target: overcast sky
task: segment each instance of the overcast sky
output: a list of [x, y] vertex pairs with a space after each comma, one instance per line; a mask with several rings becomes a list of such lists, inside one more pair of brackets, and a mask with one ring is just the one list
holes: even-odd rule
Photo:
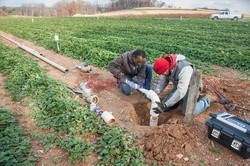
[[[223, 9], [228, 8], [232, 11], [237, 11], [250, 13], [250, 0], [160, 0], [166, 2], [166, 4], [171, 4], [176, 7], [189, 8], [205, 7], [212, 8]], [[43, 3], [47, 6], [53, 6], [54, 3], [58, 1], [59, 0], [0, 0], [0, 6], [5, 6], [12, 7], [21, 6], [21, 4], [26, 3]], [[85, 0], [92, 3], [94, 3], [105, 4], [111, 1], [109, 0]]]

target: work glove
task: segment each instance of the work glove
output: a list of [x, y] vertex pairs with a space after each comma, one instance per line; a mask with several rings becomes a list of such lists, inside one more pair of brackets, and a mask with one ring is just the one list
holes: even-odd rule
[[158, 96], [161, 92], [160, 89], [154, 89], [154, 91]]
[[166, 104], [165, 104], [161, 102], [156, 102], [156, 103], [158, 106], [152, 109], [155, 111], [153, 112], [157, 114], [165, 112], [165, 111], [167, 108]]

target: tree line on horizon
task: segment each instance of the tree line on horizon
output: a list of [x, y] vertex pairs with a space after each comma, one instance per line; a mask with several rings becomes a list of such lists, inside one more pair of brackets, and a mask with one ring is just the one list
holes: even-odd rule
[[[14, 15], [29, 16], [35, 16], [50, 17], [54, 16], [61, 17], [73, 16], [76, 14], [92, 14], [105, 12], [112, 11], [129, 9], [141, 7], [162, 7], [166, 5], [164, 2], [156, 0], [110, 0], [110, 2], [109, 3], [105, 5], [95, 4], [90, 3], [83, 0], [58, 0], [52, 7], [48, 7], [43, 3], [27, 3], [23, 4], [19, 7], [5, 7], [7, 6], [0, 7], [0, 16]], [[169, 5], [167, 7], [171, 8], [173, 6]]]

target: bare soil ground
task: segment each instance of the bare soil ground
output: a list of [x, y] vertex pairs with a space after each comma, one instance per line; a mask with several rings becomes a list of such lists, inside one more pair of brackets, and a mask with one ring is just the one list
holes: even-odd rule
[[250, 19], [250, 14], [243, 14], [243, 18], [248, 19]]
[[[214, 14], [219, 12], [219, 10], [205, 9], [178, 9], [156, 8], [152, 7], [154, 8], [139, 8], [127, 10], [124, 10], [114, 11], [102, 13], [90, 15], [87, 15], [77, 14], [72, 17], [149, 17], [168, 18], [209, 18], [211, 14]], [[243, 14], [242, 15], [243, 19], [248, 19], [250, 18], [250, 14], [245, 13]]]
[[91, 15], [84, 15], [76, 14], [75, 17], [162, 17], [177, 18], [181, 17], [186, 18], [209, 18], [210, 15], [219, 11], [217, 10], [213, 10], [193, 9], [173, 9], [155, 8], [136, 8], [138, 9], [124, 10], [114, 11], [103, 13]]
[[[108, 71], [93, 67], [93, 73], [84, 73], [77, 69], [71, 69], [76, 65], [80, 63], [80, 61], [64, 56], [35, 45], [31, 42], [16, 37], [12, 35], [1, 32], [5, 35], [41, 53], [46, 57], [68, 68], [70, 72], [64, 73], [39, 60], [35, 59], [41, 67], [45, 68], [47, 74], [52, 77], [66, 84], [71, 87], [79, 87], [80, 83], [85, 82], [88, 77], [97, 78], [96, 84], [103, 84], [98, 88], [93, 90], [94, 94], [98, 96], [100, 100], [98, 105], [104, 110], [112, 112], [116, 119], [117, 123], [116, 125], [123, 126], [138, 135], [137, 145], [144, 151], [144, 155], [148, 160], [149, 164], [156, 160], [160, 166], [169, 163], [174, 163], [178, 165], [236, 165], [249, 166], [250, 160], [245, 160], [233, 152], [208, 138], [205, 123], [209, 118], [209, 113], [214, 113], [220, 110], [224, 111], [223, 106], [218, 103], [212, 103], [211, 107], [204, 112], [194, 118], [194, 122], [191, 126], [187, 126], [184, 122], [184, 118], [181, 112], [181, 105], [170, 112], [164, 113], [160, 115], [159, 122], [160, 126], [156, 127], [148, 127], [150, 101], [137, 91], [133, 91], [133, 95], [127, 96], [123, 95], [119, 89], [103, 89], [105, 84], [105, 80], [114, 78]], [[220, 78], [214, 76], [202, 75], [208, 80], [220, 91], [233, 102], [243, 106], [250, 107], [250, 81], [240, 81], [237, 76], [232, 77], [232, 72], [221, 71]], [[52, 156], [58, 157], [67, 155], [63, 150], [54, 149], [44, 154], [38, 165], [43, 165], [43, 160]], [[231, 113], [245, 119], [250, 120], [250, 112], [242, 110], [236, 109], [229, 113]], [[18, 47], [2, 38], [1, 42], [14, 48]], [[221, 154], [209, 151], [211, 147], [219, 148]], [[91, 156], [87, 165], [91, 165], [95, 159], [95, 156]], [[170, 88], [167, 88], [159, 98], [163, 98]], [[1, 89], [5, 79], [0, 79]], [[9, 97], [0, 95], [2, 101]], [[18, 108], [15, 103], [11, 104], [13, 109]], [[86, 163], [77, 163], [77, 165], [86, 165]], [[56, 165], [57, 163], [50, 162], [50, 165]], [[2, 88], [1, 94], [5, 93]], [[220, 71], [214, 73], [219, 75]], [[31, 56], [26, 53], [25, 56]], [[26, 121], [32, 121], [31, 118]], [[0, 105], [8, 105], [4, 103]], [[26, 111], [22, 109], [20, 111]]]

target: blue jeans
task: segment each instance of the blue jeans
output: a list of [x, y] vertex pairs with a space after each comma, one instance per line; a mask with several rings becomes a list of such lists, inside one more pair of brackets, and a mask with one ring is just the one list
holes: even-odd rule
[[[144, 82], [142, 86], [144, 86], [142, 87], [148, 90], [150, 90], [150, 88], [152, 77], [152, 66], [147, 64], [146, 66], [146, 70], [145, 72], [146, 78], [142, 80], [134, 80], [134, 75], [125, 75], [126, 79], [130, 81], [137, 81], [137, 84], [141, 85], [142, 83], [143, 82]], [[128, 95], [130, 95], [131, 94], [132, 88], [128, 85], [124, 83], [120, 82], [119, 83], [123, 94]]]
[[[202, 98], [198, 101], [197, 101], [194, 113], [195, 115], [199, 114], [205, 110], [206, 108], [210, 107], [210, 99], [205, 97]], [[189, 91], [189, 89], [183, 99], [182, 112], [183, 115], [185, 115], [187, 104], [188, 97]], [[161, 101], [165, 103], [165, 102], [171, 98], [176, 90], [177, 90], [175, 86], [167, 95], [167, 96]], [[171, 110], [175, 106], [170, 106], [172, 107], [168, 107], [165, 111], [167, 112]]]

